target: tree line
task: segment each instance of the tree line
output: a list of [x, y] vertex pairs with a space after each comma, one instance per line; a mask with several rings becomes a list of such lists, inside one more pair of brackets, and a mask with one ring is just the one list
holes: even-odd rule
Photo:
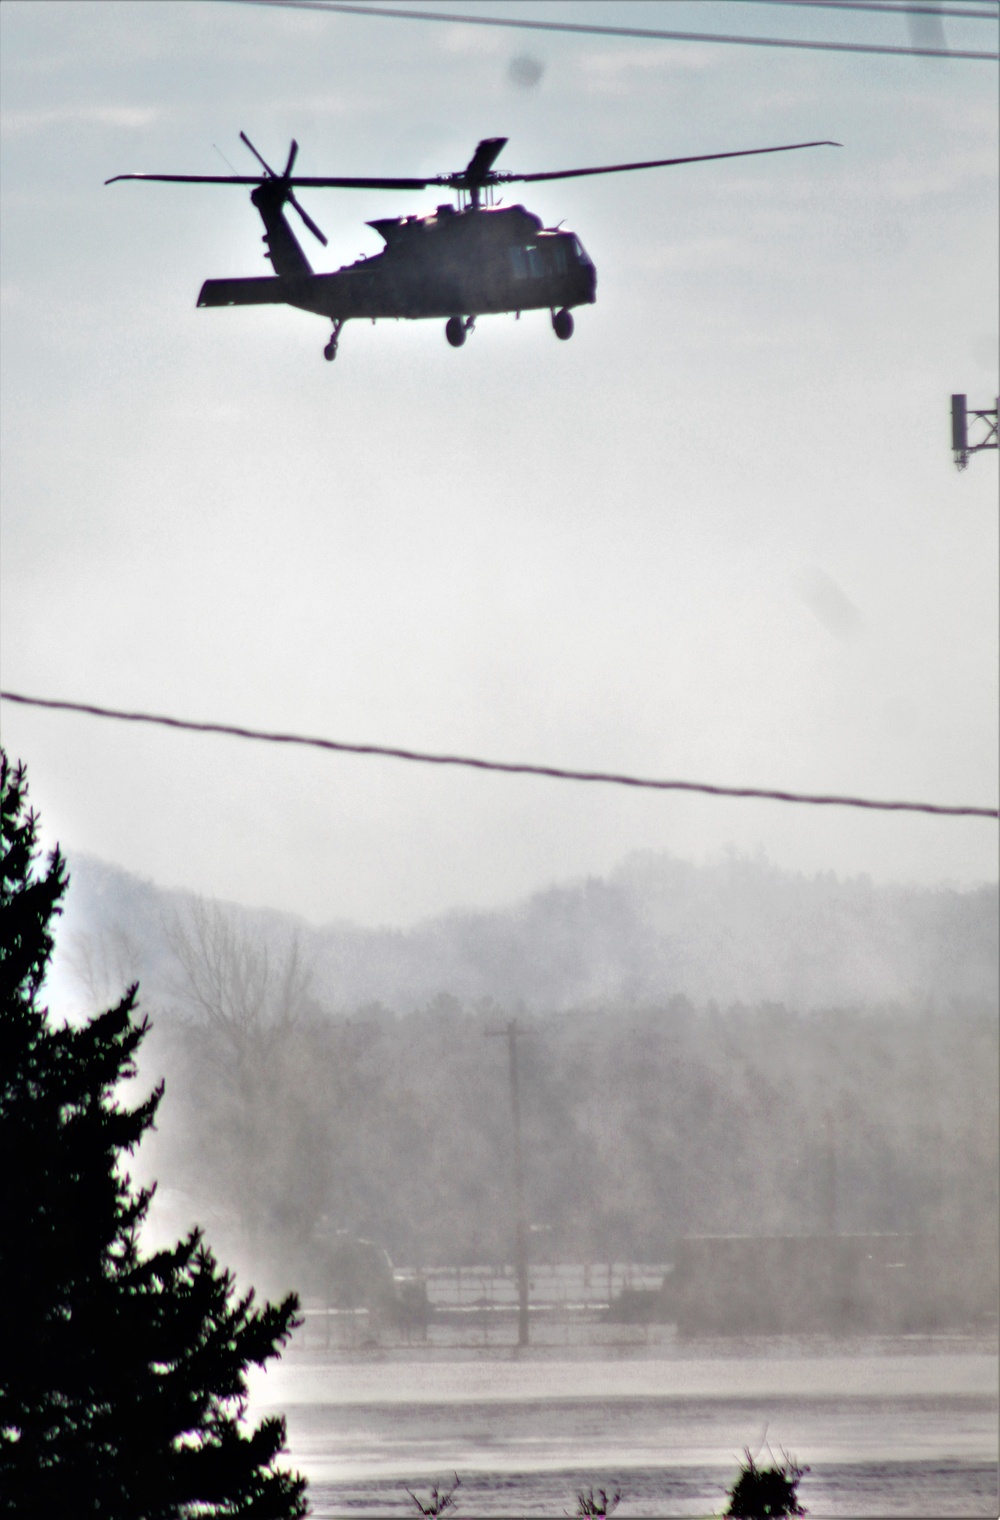
[[173, 989], [153, 1011], [157, 1060], [169, 1074], [156, 1165], [201, 1213], [207, 1208], [255, 1260], [267, 1260], [287, 1281], [307, 1286], [316, 1241], [337, 1228], [372, 1239], [408, 1266], [510, 1262], [512, 1131], [505, 1044], [488, 1036], [517, 1017], [527, 1204], [535, 1251], [564, 1261], [669, 1261], [678, 1236], [715, 1233], [910, 1232], [961, 1236], [967, 1248], [988, 1247], [997, 1223], [997, 1025], [995, 1009], [975, 1001], [828, 1008], [806, 1014], [778, 1004], [697, 1005], [682, 997], [635, 1005], [603, 1004], [543, 1013], [440, 995], [405, 1016], [371, 1003], [345, 1014], [321, 1006], [294, 927], [264, 938], [220, 905], [196, 903], [173, 925]]

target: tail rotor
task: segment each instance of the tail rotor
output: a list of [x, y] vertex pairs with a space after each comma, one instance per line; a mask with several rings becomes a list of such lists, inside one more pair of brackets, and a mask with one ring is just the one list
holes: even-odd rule
[[328, 240], [321, 230], [297, 200], [291, 182], [291, 178], [298, 151], [298, 143], [293, 138], [284, 171], [280, 175], [275, 172], [258, 151], [242, 129], [239, 137], [262, 166], [268, 179], [272, 181], [280, 188], [283, 200], [287, 201], [295, 210], [304, 224], [323, 246], [328, 246]]

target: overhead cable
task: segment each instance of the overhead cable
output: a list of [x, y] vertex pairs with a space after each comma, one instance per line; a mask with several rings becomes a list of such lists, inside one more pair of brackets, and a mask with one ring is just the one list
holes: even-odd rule
[[761, 37], [541, 20], [433, 11], [378, 5], [344, 3], [340, 0], [223, 0], [223, 2], [393, 19], [422, 21], [537, 31], [671, 41], [688, 41], [777, 48], [966, 60], [997, 60], [1000, 54], [988, 51]]
[[221, 723], [190, 720], [144, 712], [115, 709], [71, 701], [38, 698], [0, 690], [1, 699], [30, 707], [67, 711], [121, 721], [155, 725], [177, 730], [214, 734], [278, 744], [308, 747], [333, 752], [398, 759], [418, 763], [582, 782], [596, 782], [642, 789], [696, 793], [717, 796], [894, 812], [911, 812], [950, 816], [1000, 817], [1000, 808], [883, 800], [832, 794], [808, 794], [784, 790], [729, 786], [681, 780], [650, 779], [622, 773], [577, 770], [529, 763], [506, 762], [453, 754], [428, 752], [388, 746], [348, 742], [284, 732], [269, 731]]
[[957, 7], [953, 5], [942, 5], [933, 0], [927, 0], [923, 3], [912, 3], [908, 0], [723, 0], [723, 3], [746, 3], [750, 4], [870, 12], [892, 14], [926, 16], [933, 18], [954, 18], [979, 19], [996, 22], [998, 18], [997, 8], [989, 9], [981, 5], [975, 8]]

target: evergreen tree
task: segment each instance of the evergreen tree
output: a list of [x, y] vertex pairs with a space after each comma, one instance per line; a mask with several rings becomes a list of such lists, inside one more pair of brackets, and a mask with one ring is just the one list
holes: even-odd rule
[[68, 881], [58, 848], [38, 872], [37, 820], [27, 805], [26, 774], [0, 751], [2, 794], [2, 863], [0, 877], [0, 1508], [24, 1517], [108, 1516], [113, 1520], [176, 1520], [191, 1515], [279, 1520], [305, 1515], [305, 1480], [274, 1465], [285, 1439], [284, 1420], [272, 1417], [253, 1430], [240, 1428], [247, 1397], [247, 1369], [276, 1357], [296, 1325], [297, 1297], [255, 1309], [252, 1293], [237, 1298], [231, 1274], [220, 1268], [196, 1229], [171, 1249], [143, 1256], [137, 1239], [152, 1193], [134, 1186], [121, 1164], [153, 1123], [163, 1085], [132, 1110], [119, 1103], [117, 1085], [135, 1072], [134, 1057], [148, 1024], [136, 1014], [136, 987], [116, 1006], [81, 1026], [55, 1027], [38, 999], [53, 947], [52, 926]]

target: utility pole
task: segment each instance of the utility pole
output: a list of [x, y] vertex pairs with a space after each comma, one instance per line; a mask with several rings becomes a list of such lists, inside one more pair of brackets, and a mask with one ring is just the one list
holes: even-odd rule
[[[993, 409], [970, 410], [967, 405], [967, 395], [954, 393], [951, 397], [952, 445], [956, 468], [960, 471], [966, 468], [970, 454], [986, 450], [998, 450], [998, 413], [996, 400]], [[977, 442], [969, 443], [969, 418], [984, 425], [985, 431]]]
[[837, 1133], [833, 1113], [828, 1107], [824, 1114], [826, 1149], [824, 1173], [824, 1188], [823, 1211], [826, 1232], [832, 1236], [838, 1234]]
[[524, 1207], [524, 1183], [517, 1054], [517, 1022], [511, 1019], [504, 1030], [487, 1031], [487, 1037], [505, 1036], [508, 1042], [509, 1074], [513, 1130], [513, 1169], [515, 1216], [515, 1268], [518, 1291], [518, 1347], [529, 1345], [529, 1290], [527, 1256], [527, 1235]]

